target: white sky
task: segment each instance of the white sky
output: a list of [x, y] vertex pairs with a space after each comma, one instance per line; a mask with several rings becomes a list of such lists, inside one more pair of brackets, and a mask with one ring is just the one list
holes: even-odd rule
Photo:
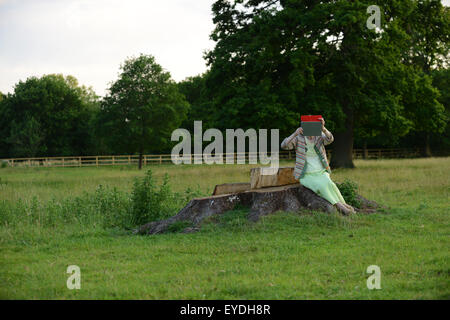
[[[208, 38], [214, 27], [212, 22], [211, 7], [215, 0], [0, 0], [0, 91], [4, 93], [13, 91], [14, 84], [31, 76], [40, 76], [51, 73], [59, 73], [75, 76], [81, 84], [93, 87], [97, 94], [104, 95], [109, 83], [117, 78], [120, 65], [127, 57], [136, 56], [140, 53], [152, 54], [156, 59], [172, 76], [177, 81], [202, 73], [206, 70], [203, 52], [207, 49], [212, 49], [215, 43]], [[441, 0], [445, 5], [450, 6], [450, 0]]]
[[109, 83], [117, 78], [120, 65], [127, 57], [136, 56], [141, 53], [154, 55], [158, 63], [169, 72], [176, 81], [204, 72], [206, 68], [203, 52], [214, 47], [214, 42], [208, 39], [214, 27], [212, 20], [211, 7], [215, 0], [61, 0], [0, 0], [0, 91], [4, 93], [13, 91], [14, 84], [32, 75], [39, 76], [50, 73], [59, 73], [75, 76], [81, 84], [93, 87], [97, 94], [103, 95]]

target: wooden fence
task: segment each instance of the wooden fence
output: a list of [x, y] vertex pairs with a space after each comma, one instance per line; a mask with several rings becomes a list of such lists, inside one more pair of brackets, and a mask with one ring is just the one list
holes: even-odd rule
[[[139, 161], [139, 155], [110, 155], [108, 156], [81, 156], [59, 157], [12, 158], [0, 160], [0, 163], [5, 163], [9, 166], [14, 167], [80, 167], [93, 166], [97, 167], [101, 166], [122, 165], [137, 165]], [[404, 158], [419, 157], [419, 149], [366, 149], [365, 158], [363, 149], [353, 149], [353, 159]], [[172, 159], [170, 154], [161, 154], [157, 155], [143, 155], [143, 165], [156, 164], [165, 164], [172, 163]], [[244, 153], [223, 154], [224, 164], [227, 157], [233, 157], [236, 164], [238, 158], [245, 160], [245, 164], [249, 162], [249, 158], [256, 159], [257, 153], [244, 152]], [[295, 159], [295, 152], [292, 150], [283, 150], [279, 152], [279, 159]], [[201, 155], [191, 154], [191, 164], [196, 156], [201, 158]], [[327, 150], [328, 157], [331, 158], [332, 154], [331, 150]]]

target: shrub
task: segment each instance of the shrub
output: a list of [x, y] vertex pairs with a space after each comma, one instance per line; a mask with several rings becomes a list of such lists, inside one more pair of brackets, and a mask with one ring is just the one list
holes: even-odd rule
[[344, 182], [340, 183], [336, 183], [336, 184], [342, 195], [344, 199], [348, 204], [358, 208], [362, 207], [361, 206], [361, 204], [357, 197], [358, 185], [354, 182], [348, 179], [347, 178]]
[[168, 185], [169, 179], [167, 173], [164, 177], [163, 182], [158, 189], [151, 170], [148, 170], [143, 178], [136, 178], [133, 186], [133, 190], [131, 196], [132, 207], [131, 212], [131, 221], [133, 225], [139, 225], [153, 221], [159, 220], [170, 216], [171, 211], [170, 200], [174, 195], [171, 191], [169, 184]]

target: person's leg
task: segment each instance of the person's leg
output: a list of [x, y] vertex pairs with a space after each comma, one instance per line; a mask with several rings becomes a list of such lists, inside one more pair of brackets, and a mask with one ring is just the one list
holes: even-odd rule
[[346, 203], [338, 188], [331, 179], [328, 172], [324, 170], [322, 173], [307, 174], [301, 179], [300, 184], [308, 188], [314, 192], [318, 195], [327, 200], [336, 207], [338, 211], [346, 215], [348, 215], [355, 212], [354, 208], [346, 204]]
[[324, 170], [323, 172], [314, 174], [307, 174], [301, 179], [300, 183], [314, 192], [318, 195], [327, 200], [336, 207], [338, 211], [343, 213], [343, 214], [347, 215], [353, 212], [349, 207], [345, 206], [345, 201], [336, 185], [332, 181], [329, 176], [328, 172]]
[[321, 177], [317, 179], [321, 182], [320, 183], [319, 194], [326, 199], [332, 204], [334, 205], [337, 203], [342, 203], [344, 206], [346, 203], [338, 188], [337, 187], [331, 179], [329, 173], [325, 171], [319, 176]]
[[328, 186], [330, 190], [329, 192], [333, 194], [333, 195], [337, 200], [337, 201], [342, 203], [342, 204], [346, 205], [346, 202], [341, 193], [339, 189], [333, 181], [332, 181], [330, 176], [328, 172], [325, 172], [325, 175], [327, 179]]
[[328, 187], [330, 189], [329, 193], [331, 193], [335, 199], [336, 203], [339, 203], [339, 208], [347, 208], [346, 212], [355, 213], [355, 210], [351, 205], [347, 204], [341, 193], [339, 189], [333, 181], [332, 181], [328, 172], [326, 172], [325, 175], [327, 179]]
[[328, 172], [324, 172], [322, 177], [325, 181], [323, 183], [324, 187], [322, 193], [326, 194], [326, 197], [338, 210], [347, 215], [351, 213], [355, 213], [355, 209], [351, 206], [346, 203], [339, 189], [333, 181], [332, 181]]

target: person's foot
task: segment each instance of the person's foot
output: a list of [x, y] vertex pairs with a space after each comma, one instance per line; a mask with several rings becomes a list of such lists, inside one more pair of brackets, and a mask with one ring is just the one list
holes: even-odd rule
[[354, 207], [345, 203], [342, 204], [347, 207], [352, 213], [355, 213], [356, 211]]
[[342, 203], [339, 202], [335, 204], [335, 205], [339, 211], [345, 215], [348, 215], [352, 213], [352, 211]]

